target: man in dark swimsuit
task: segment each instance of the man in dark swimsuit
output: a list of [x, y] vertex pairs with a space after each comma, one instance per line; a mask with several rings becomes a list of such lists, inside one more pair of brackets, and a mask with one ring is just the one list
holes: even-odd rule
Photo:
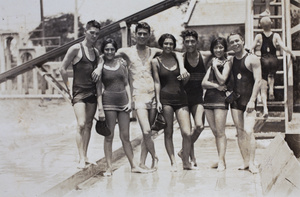
[[[204, 124], [205, 116], [204, 118], [203, 97], [203, 90], [201, 84], [206, 72], [206, 68], [205, 66], [208, 60], [211, 55], [210, 51], [197, 51], [198, 37], [198, 33], [193, 30], [184, 30], [181, 34], [186, 51], [184, 54], [184, 65], [186, 70], [190, 73], [190, 77], [188, 81], [185, 85], [185, 90], [187, 94], [189, 110], [193, 117], [195, 125], [192, 135], [192, 144], [190, 156], [194, 166], [197, 166], [196, 160], [194, 152], [194, 143], [198, 138], [200, 134], [204, 128]], [[182, 150], [177, 154], [181, 157]]]
[[73, 94], [72, 102], [74, 110], [77, 120], [77, 128], [76, 139], [79, 155], [79, 161], [78, 168], [85, 168], [88, 163], [97, 164], [88, 160], [87, 155], [88, 144], [90, 139], [91, 130], [95, 113], [97, 108], [97, 91], [100, 91], [96, 88], [96, 84], [97, 83], [93, 82], [91, 74], [97, 66], [99, 54], [96, 48], [93, 46], [99, 37], [100, 25], [99, 23], [93, 20], [88, 22], [86, 26], [85, 33], [85, 39], [80, 43], [74, 45], [69, 48], [63, 60], [61, 69], [60, 71], [64, 82], [66, 86], [68, 91], [70, 92], [70, 86], [68, 80], [67, 70], [68, 66], [73, 65], [73, 71], [74, 75], [73, 82], [73, 86], [72, 90]]
[[[232, 49], [235, 53], [233, 58], [231, 58], [232, 66], [232, 70], [234, 81], [234, 85], [233, 90], [241, 95], [231, 106], [231, 112], [233, 120], [237, 130], [238, 138], [238, 143], [244, 162], [243, 166], [238, 169], [242, 170], [249, 169], [249, 171], [253, 173], [258, 173], [258, 168], [254, 165], [255, 151], [256, 146], [254, 134], [253, 129], [255, 122], [256, 113], [255, 108], [255, 103], [258, 93], [260, 89], [261, 75], [261, 66], [259, 58], [257, 56], [247, 53], [244, 47], [244, 39], [240, 34], [235, 33], [228, 35], [228, 42]], [[244, 111], [245, 113], [245, 120], [244, 117]]]

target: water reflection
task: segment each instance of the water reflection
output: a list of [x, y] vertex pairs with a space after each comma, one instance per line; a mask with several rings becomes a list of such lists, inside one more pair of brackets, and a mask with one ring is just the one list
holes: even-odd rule
[[218, 171], [217, 179], [215, 187], [216, 192], [217, 191], [219, 191], [223, 189], [227, 186], [226, 183], [226, 169], [225, 171], [219, 172]]

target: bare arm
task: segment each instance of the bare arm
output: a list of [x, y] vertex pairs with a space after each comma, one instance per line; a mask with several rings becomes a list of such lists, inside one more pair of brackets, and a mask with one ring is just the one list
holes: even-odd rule
[[78, 53], [79, 49], [80, 48], [74, 45], [73, 46], [69, 48], [62, 62], [62, 67], [61, 65], [60, 71], [64, 84], [65, 84], [68, 91], [70, 94], [70, 88], [71, 90], [68, 80], [67, 68], [71, 65]]
[[217, 58], [214, 58], [213, 61], [212, 68], [214, 71], [216, 77], [220, 85], [224, 85], [229, 75], [231, 68], [230, 62], [228, 60], [224, 65], [224, 67], [222, 73], [221, 73], [217, 67], [220, 63], [218, 62]]
[[131, 107], [132, 102], [131, 91], [128, 78], [128, 73], [127, 66], [126, 68], [124, 64], [125, 70], [125, 89], [128, 99], [128, 104], [125, 106], [124, 111], [129, 112], [132, 110], [132, 105]]
[[102, 80], [100, 80], [102, 79], [98, 80], [96, 84], [97, 92], [97, 98], [98, 110], [98, 114], [99, 120], [103, 120], [101, 121], [105, 120], [105, 115], [103, 107], [102, 98]]
[[208, 80], [212, 69], [213, 68], [209, 67], [202, 81], [202, 87], [205, 89], [217, 89], [221, 91], [225, 90], [226, 88], [226, 86], [218, 84], [219, 83], [215, 83]]
[[285, 46], [280, 36], [278, 35], [280, 34], [275, 33], [274, 37], [275, 35], [275, 43], [279, 43], [278, 44], [281, 48], [283, 50], [291, 55], [293, 59], [297, 59], [296, 58], [295, 56], [289, 48]]
[[250, 49], [250, 52], [254, 52], [254, 50], [258, 43], [261, 43], [261, 34], [257, 34], [255, 37], [255, 38], [252, 45]]
[[160, 82], [158, 71], [158, 67], [159, 65], [157, 60], [155, 59], [154, 58], [151, 62], [153, 76], [155, 89], [156, 100], [157, 104], [157, 108], [159, 112], [162, 110], [162, 106], [160, 102], [160, 91], [161, 87]]
[[[251, 70], [252, 70], [254, 79], [254, 84], [251, 96], [246, 108], [247, 113], [248, 112], [252, 112], [255, 108], [255, 101], [260, 90], [261, 82], [261, 76], [262, 78], [261, 71], [261, 65], [260, 61], [258, 57], [254, 55], [248, 56], [248, 60], [245, 64], [248, 69]], [[251, 66], [247, 66], [247, 65], [251, 64], [249, 65]], [[251, 69], [248, 68], [251, 67]]]

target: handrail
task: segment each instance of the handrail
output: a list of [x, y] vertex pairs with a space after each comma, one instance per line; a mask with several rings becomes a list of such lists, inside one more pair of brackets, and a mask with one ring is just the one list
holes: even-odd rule
[[[20, 65], [0, 74], [0, 83], [4, 82], [7, 80], [12, 79], [19, 75], [32, 69], [36, 66], [39, 67], [51, 59], [62, 55], [66, 53], [66, 52], [71, 46], [84, 40], [84, 35], [76, 40], [70, 42], [58, 48], [52, 50], [40, 56]], [[119, 25], [121, 21], [125, 21], [129, 25], [136, 23], [139, 21], [149, 17], [167, 9], [176, 5], [179, 5], [187, 0], [166, 0], [156, 4], [136, 13], [122, 19], [104, 27], [100, 31], [100, 38], [108, 35], [121, 29]]]

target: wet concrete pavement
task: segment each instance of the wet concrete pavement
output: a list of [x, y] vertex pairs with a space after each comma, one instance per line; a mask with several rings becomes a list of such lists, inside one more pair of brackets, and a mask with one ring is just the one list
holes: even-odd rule
[[[125, 161], [120, 167], [115, 170], [112, 177], [104, 177], [99, 174], [81, 184], [75, 189], [67, 194], [68, 197], [75, 196], [162, 196], [160, 197], [169, 196], [221, 196], [262, 196], [259, 174], [254, 175], [247, 171], [241, 171], [237, 169], [242, 163], [242, 159], [236, 142], [235, 131], [232, 127], [226, 130], [228, 140], [226, 156], [227, 169], [223, 172], [218, 172], [210, 167], [213, 163], [217, 161], [217, 153], [213, 136], [208, 128], [203, 131], [195, 146], [196, 155], [199, 169], [190, 171], [186, 170], [182, 170], [182, 163], [178, 155], [176, 157], [178, 168], [178, 172], [170, 172], [170, 162], [164, 146], [163, 134], [158, 136], [155, 140], [156, 151], [159, 158], [158, 169], [156, 172], [147, 174], [139, 174], [131, 173], [129, 164]], [[257, 160], [261, 159], [263, 150], [270, 142], [270, 140], [260, 140], [257, 145]], [[178, 152], [181, 148], [181, 136], [178, 130], [174, 134], [174, 141], [175, 151]], [[135, 155], [139, 155], [140, 147], [136, 147]], [[147, 158], [148, 166], [150, 166], [151, 158]]]
[[[4, 101], [0, 100], [0, 108], [8, 111], [13, 109], [11, 113], [0, 113], [1, 138], [0, 143], [0, 196], [38, 196], [69, 178], [80, 172], [76, 167], [78, 156], [74, 135], [76, 127], [75, 117], [72, 107], [61, 101], [43, 102], [41, 106], [40, 101]], [[124, 156], [114, 163], [115, 170], [112, 177], [104, 177], [98, 174], [68, 191], [64, 196], [262, 196], [259, 174], [254, 175], [247, 171], [240, 171], [236, 169], [243, 163], [236, 141], [236, 133], [234, 127], [228, 126], [226, 132], [228, 139], [226, 158], [227, 168], [225, 172], [219, 172], [209, 167], [218, 160], [214, 137], [207, 126], [194, 146], [199, 169], [195, 171], [182, 170], [182, 162], [177, 155], [178, 172], [170, 172], [170, 162], [164, 146], [163, 134], [156, 136], [155, 143], [157, 154], [159, 158], [158, 168], [156, 172], [148, 174], [131, 174], [129, 163]], [[103, 137], [96, 134], [93, 129], [88, 153], [89, 159], [98, 160], [104, 157], [103, 148]], [[262, 159], [264, 150], [272, 140], [257, 140], [256, 159], [258, 163]], [[131, 139], [140, 139], [140, 129], [137, 122], [132, 122], [131, 127]], [[181, 136], [175, 124], [174, 143], [176, 154], [181, 148]], [[114, 151], [122, 146], [118, 136], [118, 131], [116, 131], [113, 148]], [[136, 146], [134, 150], [136, 162], [140, 155], [140, 146]], [[232, 121], [228, 113], [228, 124], [232, 126]], [[148, 155], [147, 166], [152, 164]], [[62, 196], [53, 194], [52, 196]]]

